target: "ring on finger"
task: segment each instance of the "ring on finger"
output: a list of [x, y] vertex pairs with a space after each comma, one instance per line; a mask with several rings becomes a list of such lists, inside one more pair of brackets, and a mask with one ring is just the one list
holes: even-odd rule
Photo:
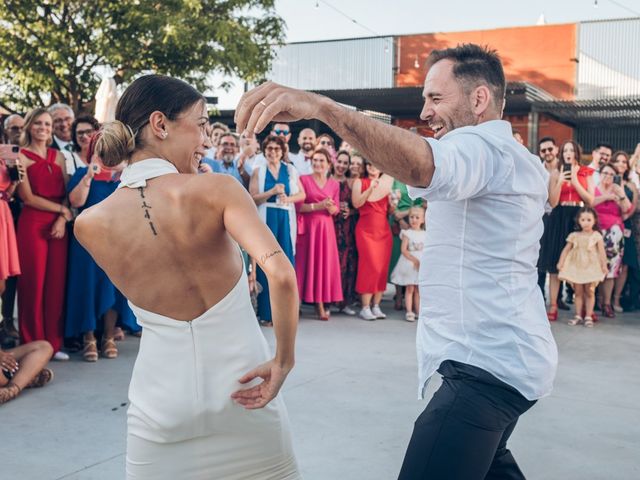
[[262, 100], [258, 103], [264, 106], [265, 107], [268, 105]]

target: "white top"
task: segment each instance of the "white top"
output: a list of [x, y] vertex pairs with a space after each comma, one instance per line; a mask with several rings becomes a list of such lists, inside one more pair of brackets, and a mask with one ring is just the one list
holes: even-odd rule
[[412, 198], [422, 197], [429, 201], [428, 226], [420, 269], [419, 284], [422, 301], [417, 336], [419, 371], [419, 394], [422, 398], [429, 379], [444, 360], [454, 360], [481, 368], [513, 387], [530, 401], [550, 394], [557, 364], [557, 349], [547, 319], [542, 295], [537, 283], [536, 265], [543, 228], [542, 218], [547, 197], [548, 174], [538, 158], [513, 139], [510, 123], [496, 120], [469, 127], [455, 129], [438, 140], [427, 138], [434, 155], [435, 172], [429, 188], [408, 188]]
[[300, 176], [312, 174], [313, 172], [311, 159], [307, 159], [302, 151], [296, 154], [289, 154], [289, 158], [291, 162], [298, 172]]

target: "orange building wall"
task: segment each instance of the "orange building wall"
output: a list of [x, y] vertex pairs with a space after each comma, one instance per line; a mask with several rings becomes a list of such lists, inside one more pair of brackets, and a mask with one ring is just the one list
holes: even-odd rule
[[[501, 56], [507, 81], [526, 81], [538, 86], [557, 98], [570, 99], [574, 97], [577, 71], [576, 54], [577, 24], [562, 24], [558, 25], [507, 28], [479, 31], [410, 35], [397, 37], [397, 54], [399, 58], [399, 68], [396, 78], [396, 86], [418, 86], [423, 84], [425, 73], [425, 61], [431, 50], [453, 47], [460, 43], [474, 43], [495, 48]], [[420, 67], [415, 69], [416, 58]]]

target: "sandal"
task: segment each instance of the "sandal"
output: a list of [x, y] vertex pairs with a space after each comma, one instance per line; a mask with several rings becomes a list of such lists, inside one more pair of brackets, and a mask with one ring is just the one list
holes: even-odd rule
[[45, 369], [41, 370], [27, 386], [26, 388], [40, 388], [44, 386], [50, 382], [54, 378], [54, 374], [52, 370], [48, 368], [43, 368]]
[[14, 399], [21, 393], [21, 389], [17, 384], [10, 383], [3, 387], [0, 388], [0, 405], [8, 402]]
[[558, 308], [557, 304], [550, 304], [550, 309], [547, 313], [548, 321], [553, 322], [553, 321], [557, 321], [558, 315]]
[[580, 324], [584, 322], [584, 319], [578, 315], [574, 315], [576, 316], [572, 319], [568, 321], [568, 325], [573, 326], [579, 325]]
[[594, 322], [592, 318], [590, 317], [585, 317], [584, 322], [584, 326], [590, 328], [594, 326]]
[[107, 338], [103, 340], [101, 348], [103, 356], [108, 359], [113, 359], [117, 358], [118, 354], [118, 350], [113, 337]]
[[83, 359], [87, 362], [96, 362], [98, 359], [97, 341], [95, 339], [90, 341], [84, 341], [84, 346], [82, 356], [83, 354]]
[[115, 327], [114, 332], [114, 337], [113, 337], [115, 341], [121, 341], [125, 339], [125, 334], [121, 327]]

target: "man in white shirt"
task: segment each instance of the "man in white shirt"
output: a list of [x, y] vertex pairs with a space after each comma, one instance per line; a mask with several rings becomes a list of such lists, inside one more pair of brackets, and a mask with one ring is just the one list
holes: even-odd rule
[[316, 134], [314, 130], [310, 128], [305, 128], [299, 133], [298, 140], [298, 144], [300, 148], [297, 154], [290, 154], [289, 157], [291, 162], [297, 170], [300, 175], [307, 175], [313, 172], [311, 161], [315, 147], [316, 141]]
[[413, 187], [409, 193], [429, 200], [429, 226], [421, 263], [419, 283], [422, 301], [417, 337], [420, 396], [436, 369], [443, 375], [443, 383], [415, 424], [399, 478], [403, 480], [429, 480], [521, 479], [525, 478], [506, 445], [520, 415], [551, 391], [557, 364], [557, 350], [548, 324], [536, 270], [548, 176], [538, 158], [513, 139], [510, 125], [502, 120], [506, 79], [497, 53], [468, 43], [452, 49], [432, 51], [427, 62], [429, 68], [424, 87], [425, 104], [421, 115], [436, 135], [426, 140], [408, 131], [376, 121], [315, 94], [294, 90], [269, 82], [245, 94], [236, 111], [236, 122], [240, 130], [261, 131], [272, 119], [292, 121], [302, 118], [318, 118], [386, 173]]
[[599, 184], [600, 178], [599, 172], [601, 167], [606, 164], [610, 162], [613, 152], [613, 147], [606, 143], [601, 142], [596, 145], [592, 152], [592, 161], [589, 167], [594, 171], [593, 176], [593, 180], [595, 185]]

